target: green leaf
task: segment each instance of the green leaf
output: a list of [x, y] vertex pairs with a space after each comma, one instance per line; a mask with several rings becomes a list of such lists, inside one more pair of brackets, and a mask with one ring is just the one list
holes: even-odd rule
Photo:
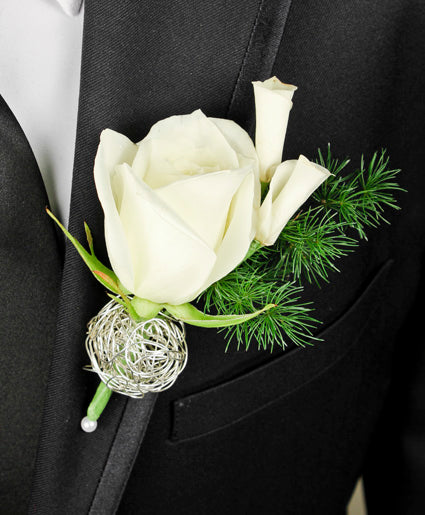
[[185, 303], [187, 304], [175, 305], [164, 304], [165, 309], [176, 318], [179, 319], [188, 324], [200, 327], [211, 328], [227, 327], [243, 323], [259, 315], [272, 308], [276, 307], [276, 304], [268, 304], [261, 309], [251, 313], [239, 315], [208, 315], [199, 310], [189, 303]]
[[[46, 210], [47, 213], [56, 223], [74, 246], [88, 267], [92, 272], [95, 278], [105, 287], [116, 294], [120, 294], [124, 289], [115, 287], [120, 284], [120, 283], [118, 278], [114, 272], [105, 266], [98, 260], [94, 254], [91, 254], [85, 250], [83, 246], [79, 243], [77, 239], [72, 236], [53, 214], [47, 207]], [[88, 228], [88, 233], [92, 236], [86, 223], [86, 235]], [[90, 248], [92, 249], [92, 239], [89, 243]]]
[[92, 256], [94, 256], [93, 240], [91, 232], [87, 223], [85, 221], [84, 224], [86, 235], [87, 240]]

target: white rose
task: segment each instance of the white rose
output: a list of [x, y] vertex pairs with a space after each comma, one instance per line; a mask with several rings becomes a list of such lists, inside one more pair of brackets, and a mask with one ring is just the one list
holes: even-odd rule
[[282, 163], [274, 170], [267, 194], [261, 206], [259, 214], [256, 235], [256, 239], [264, 245], [273, 245], [284, 227], [290, 219], [300, 207], [311, 195], [317, 188], [330, 174], [327, 169], [315, 163], [311, 162], [305, 157], [301, 155], [297, 160], [289, 160]]
[[124, 286], [137, 296], [157, 303], [180, 304], [192, 300], [210, 285], [232, 271], [245, 257], [255, 233], [254, 216], [259, 203], [258, 161], [254, 146], [247, 133], [232, 121], [208, 118], [199, 110], [189, 115], [173, 116], [154, 124], [146, 138], [136, 145], [123, 135], [110, 130], [103, 131], [95, 162], [94, 172], [96, 187], [105, 215], [105, 239], [112, 268]]
[[[141, 143], [135, 144], [121, 134], [108, 130], [102, 133], [94, 170], [97, 191], [105, 213], [105, 237], [112, 268], [126, 289], [140, 297], [154, 302], [178, 305], [192, 300], [209, 286], [229, 273], [244, 259], [254, 236], [264, 245], [272, 245], [290, 218], [330, 173], [302, 156], [297, 160], [281, 162], [284, 139], [295, 86], [283, 84], [274, 76], [266, 81], [254, 83], [256, 110], [256, 148], [246, 132], [232, 121], [207, 117], [199, 110], [189, 115], [173, 116], [156, 123]], [[269, 190], [260, 208], [260, 172], [262, 181], [270, 182]]]
[[289, 114], [292, 107], [292, 98], [297, 86], [282, 83], [275, 76], [263, 82], [253, 82], [256, 108], [256, 150], [258, 155], [261, 181], [266, 183], [270, 182], [269, 190], [260, 208], [257, 224], [256, 239], [264, 245], [273, 245], [285, 225], [300, 207], [317, 188], [329, 175], [328, 170], [308, 160], [305, 156], [300, 156], [298, 160], [281, 161]]
[[289, 113], [293, 105], [292, 100], [293, 95], [298, 87], [283, 83], [275, 77], [273, 77], [263, 82], [258, 81], [253, 82], [254, 90], [256, 114], [256, 121], [255, 144], [259, 160], [261, 181], [265, 182], [269, 182], [276, 166], [280, 164], [282, 160], [282, 154], [288, 121]]

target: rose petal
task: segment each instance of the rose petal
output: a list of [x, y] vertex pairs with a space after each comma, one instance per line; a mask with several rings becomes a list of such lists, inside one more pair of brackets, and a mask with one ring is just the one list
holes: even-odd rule
[[189, 176], [222, 170], [239, 168], [237, 155], [216, 125], [199, 110], [187, 115], [173, 116], [155, 123], [146, 137], [138, 144], [139, 149], [132, 167], [135, 174], [154, 189]]
[[98, 196], [103, 208], [105, 217], [105, 238], [108, 243], [108, 254], [112, 268], [123, 284], [132, 286], [134, 279], [133, 271], [126, 240], [121, 224], [115, 202], [120, 201], [120, 193], [117, 189], [114, 196], [111, 184], [111, 177], [117, 164], [122, 163], [131, 163], [137, 151], [137, 146], [127, 138], [121, 134], [108, 129], [102, 132], [94, 166], [94, 178]]
[[260, 177], [263, 182], [269, 182], [273, 168], [277, 166], [281, 161], [289, 114], [292, 107], [292, 96], [297, 87], [280, 82], [275, 76], [263, 82], [258, 81], [253, 82], [255, 99], [256, 119], [256, 128], [255, 143], [260, 165]]
[[330, 174], [328, 170], [317, 164], [310, 161], [305, 157], [300, 155], [299, 159], [283, 162], [277, 167], [271, 180], [269, 190], [264, 200], [259, 212], [259, 221], [256, 235], [256, 239], [265, 245], [273, 245], [278, 237], [283, 228], [299, 208], [310, 196], [317, 188]]
[[184, 180], [177, 181], [161, 188], [156, 189], [155, 192], [162, 201], [171, 209], [212, 249], [217, 251], [223, 237], [230, 204], [234, 195], [251, 169], [241, 169], [239, 170], [227, 170], [188, 178]]
[[259, 170], [259, 162], [257, 153], [253, 142], [248, 133], [237, 124], [231, 120], [215, 118], [209, 118], [215, 124], [238, 155], [239, 165], [241, 167], [252, 165], [256, 179], [255, 182], [255, 206], [259, 207], [261, 199], [261, 190]]
[[253, 160], [258, 163], [258, 159], [254, 144], [248, 133], [236, 123], [230, 120], [218, 118], [209, 118], [209, 120], [215, 124], [232, 148], [239, 154]]
[[281, 192], [288, 181], [298, 161], [299, 160], [287, 160], [279, 165], [274, 171], [268, 192], [262, 203], [259, 211], [258, 224], [255, 238], [265, 245], [273, 231], [274, 216], [273, 215], [273, 203], [276, 199], [277, 195]]
[[216, 260], [216, 255], [178, 216], [166, 206], [153, 190], [141, 181], [137, 179], [128, 164], [116, 167], [116, 173], [121, 176], [123, 187], [123, 195], [120, 213], [120, 218], [126, 237], [132, 260], [135, 275], [134, 292], [137, 296], [159, 303], [179, 304], [193, 300], [200, 287], [204, 284], [211, 271]]
[[255, 210], [253, 210], [254, 190], [255, 176], [252, 170], [246, 176], [237, 192], [233, 198], [228, 216], [227, 227], [222, 243], [217, 253], [217, 260], [211, 273], [206, 283], [208, 286], [230, 273], [245, 257], [247, 253], [254, 236], [254, 222]]

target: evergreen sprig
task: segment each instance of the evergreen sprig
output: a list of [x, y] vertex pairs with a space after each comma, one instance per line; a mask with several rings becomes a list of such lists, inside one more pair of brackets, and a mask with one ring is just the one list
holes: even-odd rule
[[346, 255], [359, 243], [344, 232], [345, 224], [340, 222], [335, 213], [325, 213], [321, 207], [310, 208], [300, 213], [285, 226], [276, 244], [280, 256], [277, 268], [283, 281], [292, 275], [295, 280], [299, 280], [304, 276], [310, 282], [316, 282], [320, 279], [328, 281], [328, 271], [339, 271], [335, 263], [336, 259]]
[[394, 196], [394, 191], [404, 191], [394, 180], [400, 170], [389, 168], [389, 159], [386, 155], [386, 151], [375, 152], [367, 166], [362, 155], [360, 167], [347, 174], [341, 175], [350, 162], [347, 158], [341, 161], [332, 157], [329, 145], [325, 158], [319, 148], [317, 162], [329, 170], [332, 174], [318, 189], [312, 196], [309, 208], [298, 213], [284, 228], [275, 245], [276, 249], [280, 254], [278, 266], [284, 278], [291, 274], [297, 280], [320, 283], [320, 280], [328, 281], [328, 272], [337, 271], [336, 260], [355, 249], [358, 243], [357, 238], [366, 239], [366, 227], [376, 227], [382, 222], [387, 222], [383, 215], [385, 208], [399, 209]]
[[224, 329], [227, 342], [236, 341], [239, 349], [243, 344], [247, 349], [255, 339], [260, 347], [273, 349], [274, 344], [285, 348], [289, 339], [298, 346], [311, 345], [313, 341], [312, 332], [318, 321], [311, 316], [311, 303], [299, 303], [303, 280], [318, 283], [322, 280], [327, 281], [329, 272], [338, 270], [335, 261], [350, 252], [358, 245], [358, 239], [366, 238], [366, 229], [387, 221], [383, 214], [385, 208], [399, 209], [394, 196], [395, 191], [405, 191], [394, 181], [400, 170], [391, 168], [385, 150], [375, 153], [367, 165], [362, 155], [359, 168], [345, 174], [349, 162], [348, 158], [341, 161], [333, 157], [328, 145], [326, 156], [319, 149], [317, 162], [329, 170], [332, 174], [312, 196], [307, 206], [298, 212], [285, 227], [273, 247], [261, 247], [228, 275], [208, 288], [201, 296], [207, 311], [214, 309], [220, 314], [240, 314], [253, 311], [269, 303], [273, 303], [277, 306], [260, 316], [239, 325]]
[[388, 223], [383, 214], [385, 208], [400, 209], [394, 196], [394, 191], [405, 191], [394, 181], [400, 170], [389, 168], [389, 158], [383, 149], [380, 153], [375, 152], [367, 166], [363, 154], [361, 157], [360, 167], [345, 176], [340, 175], [341, 170], [345, 168], [349, 161], [345, 160], [340, 163], [331, 156], [330, 145], [325, 158], [319, 148], [319, 155], [318, 162], [334, 174], [326, 180], [313, 195], [313, 199], [321, 205], [326, 212], [338, 212], [340, 222], [343, 226], [343, 230], [352, 228], [356, 230], [360, 238], [366, 239], [366, 227], [376, 227], [382, 222]]
[[311, 344], [312, 330], [318, 322], [309, 314], [312, 310], [309, 303], [299, 303], [300, 295], [302, 288], [290, 282], [281, 283], [268, 279], [266, 273], [262, 273], [257, 269], [251, 267], [247, 260], [236, 269], [221, 280], [212, 285], [203, 295], [206, 312], [213, 308], [220, 314], [241, 314], [254, 311], [266, 304], [272, 303], [277, 305], [262, 315], [242, 324], [220, 329], [226, 332], [225, 336], [228, 346], [232, 338], [237, 342], [238, 350], [243, 343], [248, 350], [253, 340], [257, 341], [258, 347], [268, 348], [272, 350], [274, 345], [286, 347], [286, 339], [290, 339], [298, 345], [304, 346]]

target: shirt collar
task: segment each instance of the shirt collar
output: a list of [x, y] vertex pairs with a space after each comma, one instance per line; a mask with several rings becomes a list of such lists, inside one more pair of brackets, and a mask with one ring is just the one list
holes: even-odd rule
[[70, 16], [74, 16], [78, 15], [81, 9], [83, 2], [83, 0], [57, 0], [63, 10], [66, 14]]

